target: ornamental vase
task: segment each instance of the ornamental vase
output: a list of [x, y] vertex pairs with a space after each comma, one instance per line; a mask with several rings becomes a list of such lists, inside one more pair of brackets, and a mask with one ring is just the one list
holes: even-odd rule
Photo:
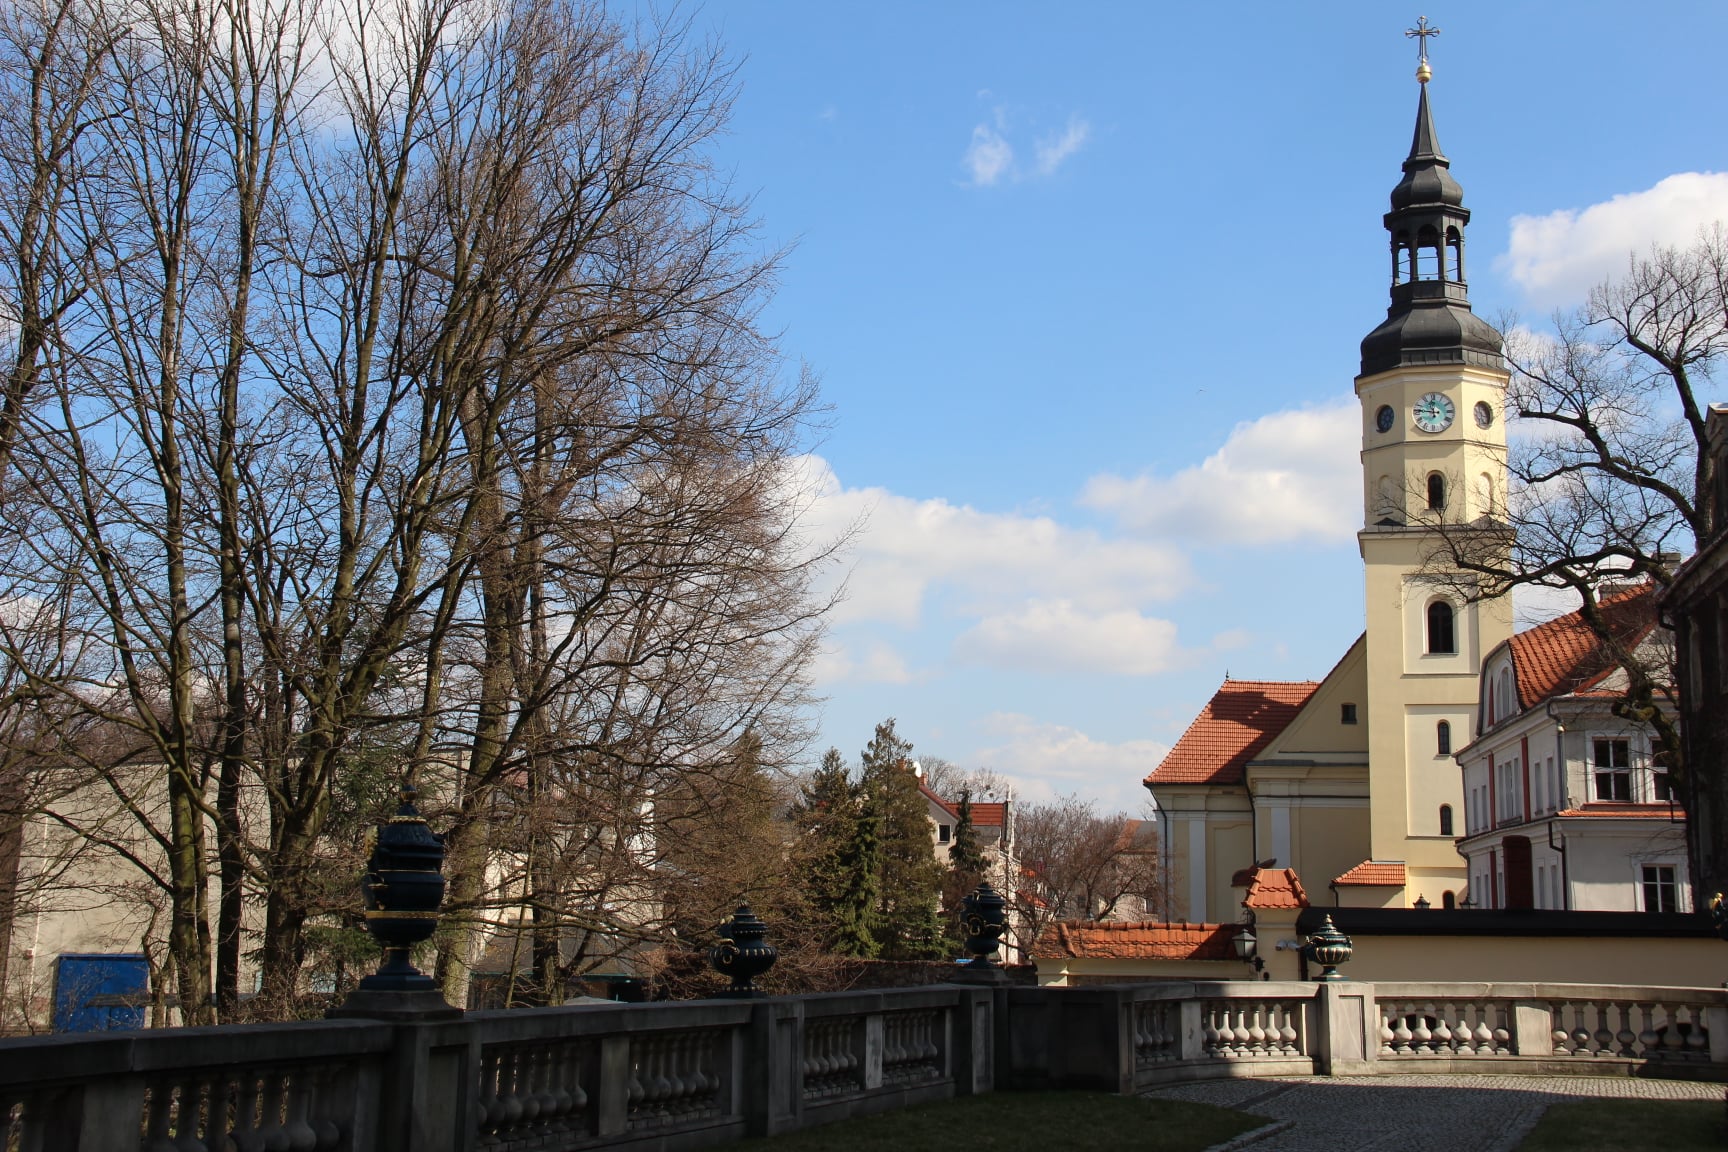
[[963, 899], [961, 924], [966, 934], [963, 947], [974, 956], [966, 967], [991, 967], [1005, 928], [1006, 899], [995, 891], [988, 881], [980, 882], [977, 889]]
[[1306, 952], [1313, 961], [1323, 966], [1323, 973], [1316, 979], [1322, 981], [1338, 981], [1347, 979], [1337, 972], [1337, 966], [1348, 961], [1354, 953], [1351, 940], [1336, 927], [1328, 913], [1324, 918], [1320, 928], [1309, 935], [1306, 946]]
[[778, 956], [777, 949], [766, 940], [768, 926], [756, 916], [747, 904], [740, 904], [732, 919], [716, 929], [722, 941], [708, 950], [708, 958], [712, 967], [730, 980], [730, 987], [716, 995], [726, 998], [756, 998], [766, 995], [755, 987], [754, 980], [773, 966]]
[[401, 787], [397, 812], [378, 828], [376, 839], [361, 886], [367, 930], [384, 949], [384, 960], [377, 972], [360, 980], [361, 989], [385, 991], [422, 991], [436, 988], [435, 980], [421, 973], [410, 961], [411, 948], [430, 937], [436, 928], [446, 882], [441, 870], [446, 851], [440, 837], [432, 832], [414, 805], [415, 788], [406, 784]]

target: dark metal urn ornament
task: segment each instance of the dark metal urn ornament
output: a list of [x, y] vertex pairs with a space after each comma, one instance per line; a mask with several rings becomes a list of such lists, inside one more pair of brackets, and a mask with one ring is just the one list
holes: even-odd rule
[[961, 924], [965, 932], [964, 947], [974, 957], [965, 967], [974, 969], [994, 967], [1000, 939], [1005, 929], [1006, 899], [995, 891], [988, 881], [982, 881], [976, 890], [962, 900]]
[[1005, 985], [1012, 982], [1007, 972], [994, 956], [1006, 926], [1006, 900], [987, 882], [981, 882], [976, 890], [961, 901], [960, 925], [965, 934], [963, 946], [974, 958], [959, 966], [950, 982], [972, 985]]
[[411, 961], [411, 948], [429, 938], [437, 928], [446, 882], [441, 870], [446, 852], [440, 837], [430, 829], [414, 804], [416, 788], [404, 782], [395, 814], [378, 827], [376, 839], [361, 886], [367, 932], [385, 949], [382, 963], [375, 973], [363, 978], [345, 1005], [332, 1015], [397, 1015], [438, 1016], [455, 1014], [459, 1011], [444, 1002], [436, 980], [420, 972]]
[[1352, 940], [1336, 927], [1328, 913], [1324, 918], [1320, 928], [1308, 936], [1305, 950], [1312, 960], [1323, 966], [1323, 973], [1315, 979], [1321, 981], [1339, 981], [1348, 979], [1337, 972], [1337, 966], [1348, 961], [1353, 954]]
[[708, 949], [708, 958], [712, 967], [730, 979], [730, 987], [715, 995], [726, 998], [758, 998], [768, 995], [755, 987], [754, 980], [772, 967], [778, 958], [777, 949], [766, 940], [767, 926], [746, 903], [739, 905], [731, 920], [720, 925], [716, 932], [722, 942]]

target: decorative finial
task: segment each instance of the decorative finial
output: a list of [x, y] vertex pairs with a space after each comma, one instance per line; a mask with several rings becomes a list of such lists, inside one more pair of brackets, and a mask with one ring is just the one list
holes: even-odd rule
[[1426, 44], [1427, 38], [1441, 34], [1441, 29], [1429, 26], [1425, 16], [1419, 16], [1416, 27], [1405, 31], [1406, 38], [1417, 38], [1419, 47], [1419, 62], [1416, 74], [1419, 83], [1426, 84], [1431, 79], [1432, 71], [1428, 63]]

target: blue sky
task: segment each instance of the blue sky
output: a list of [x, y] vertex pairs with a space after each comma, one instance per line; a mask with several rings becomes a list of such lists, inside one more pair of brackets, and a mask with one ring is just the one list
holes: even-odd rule
[[728, 2], [686, 12], [741, 60], [739, 101], [714, 159], [755, 202], [766, 242], [792, 244], [769, 316], [788, 356], [819, 374], [833, 423], [808, 465], [823, 494], [811, 512], [815, 532], [863, 521], [848, 558], [849, 588], [820, 668], [821, 740], [854, 757], [878, 719], [892, 715], [918, 751], [1010, 775], [1029, 799], [1072, 791], [1133, 812], [1145, 795], [1139, 783], [1224, 677], [1296, 679], [1322, 676], [1363, 626], [1354, 376], [1360, 339], [1385, 316], [1388, 254], [1380, 219], [1409, 143], [1417, 95], [1415, 45], [1402, 35], [1422, 10], [1443, 32], [1431, 45], [1435, 124], [1473, 213], [1466, 253], [1473, 306], [1492, 321], [1509, 309], [1534, 326], [1654, 241], [1684, 242], [1702, 222], [1728, 216], [1728, 135], [1721, 126], [1720, 58], [1728, 39], [1728, 5], [1713, 3], [1384, 5]]

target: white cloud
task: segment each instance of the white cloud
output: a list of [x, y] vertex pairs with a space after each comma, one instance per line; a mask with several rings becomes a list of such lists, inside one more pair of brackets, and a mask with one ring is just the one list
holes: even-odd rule
[[1692, 242], [1703, 227], [1728, 218], [1728, 173], [1688, 172], [1667, 177], [1648, 190], [1620, 195], [1580, 210], [1561, 210], [1540, 216], [1517, 215], [1512, 220], [1508, 252], [1497, 259], [1497, 267], [1521, 287], [1530, 303], [1543, 309], [1579, 304], [1593, 286], [1625, 269], [1630, 256], [1648, 251], [1653, 245], [1684, 246]]
[[979, 124], [974, 128], [971, 142], [964, 156], [964, 162], [970, 174], [972, 184], [980, 186], [993, 185], [1012, 168], [1013, 160], [1013, 149], [1003, 136], [987, 124]]
[[1065, 160], [1080, 150], [1089, 138], [1090, 126], [1087, 121], [1076, 116], [1071, 118], [1062, 133], [1045, 136], [1038, 141], [1035, 151], [1037, 172], [1041, 175], [1046, 176], [1053, 175]]
[[1144, 816], [1147, 796], [1142, 781], [1170, 750], [1168, 744], [1142, 739], [1110, 744], [1071, 727], [1038, 721], [1018, 713], [992, 713], [983, 722], [988, 745], [973, 752], [971, 762], [991, 767], [1017, 781], [1020, 799], [1034, 802], [1047, 801], [1060, 794], [1076, 792], [1134, 816]]
[[[976, 124], [962, 161], [973, 186], [992, 186], [1004, 180], [1019, 181], [1053, 176], [1065, 161], [1084, 146], [1090, 135], [1090, 122], [1077, 115], [1071, 115], [1064, 129], [1039, 136], [1032, 145], [1033, 161], [1029, 170], [1016, 160], [1016, 149], [1011, 141], [1008, 110], [999, 105], [993, 111], [993, 120]], [[988, 97], [988, 92], [980, 92], [980, 97]]]
[[1104, 675], [1151, 676], [1168, 670], [1178, 657], [1177, 625], [1127, 609], [1100, 613], [1083, 612], [1067, 599], [1053, 600], [1029, 600], [1015, 611], [986, 615], [956, 641], [955, 654], [961, 661], [1038, 672], [1063, 672]]
[[812, 541], [830, 540], [856, 527], [849, 551], [848, 596], [831, 618], [837, 624], [872, 621], [912, 627], [920, 623], [930, 600], [940, 596], [944, 610], [961, 617], [980, 618], [1014, 611], [1029, 600], [1068, 600], [1078, 611], [1090, 614], [1135, 610], [1148, 601], [1172, 598], [1191, 582], [1187, 560], [1176, 548], [1159, 542], [1105, 537], [1093, 530], [1065, 526], [1049, 516], [1010, 512], [986, 512], [939, 498], [917, 499], [878, 488], [845, 489], [825, 461], [813, 455], [801, 461], [802, 487], [815, 494], [803, 527]]
[[1081, 496], [1082, 503], [1113, 515], [1124, 526], [1144, 534], [1221, 543], [1256, 544], [1314, 541], [1330, 543], [1350, 538], [1361, 524], [1361, 487], [1359, 456], [1360, 417], [1357, 402], [1348, 400], [1321, 407], [1274, 413], [1236, 427], [1224, 445], [1201, 463], [1168, 477], [1144, 474], [1130, 479], [1105, 473], [1089, 480]]
[[842, 682], [903, 684], [912, 682], [915, 678], [902, 656], [889, 645], [880, 641], [868, 641], [856, 648], [837, 643], [826, 644], [814, 663], [813, 680], [820, 687]]

